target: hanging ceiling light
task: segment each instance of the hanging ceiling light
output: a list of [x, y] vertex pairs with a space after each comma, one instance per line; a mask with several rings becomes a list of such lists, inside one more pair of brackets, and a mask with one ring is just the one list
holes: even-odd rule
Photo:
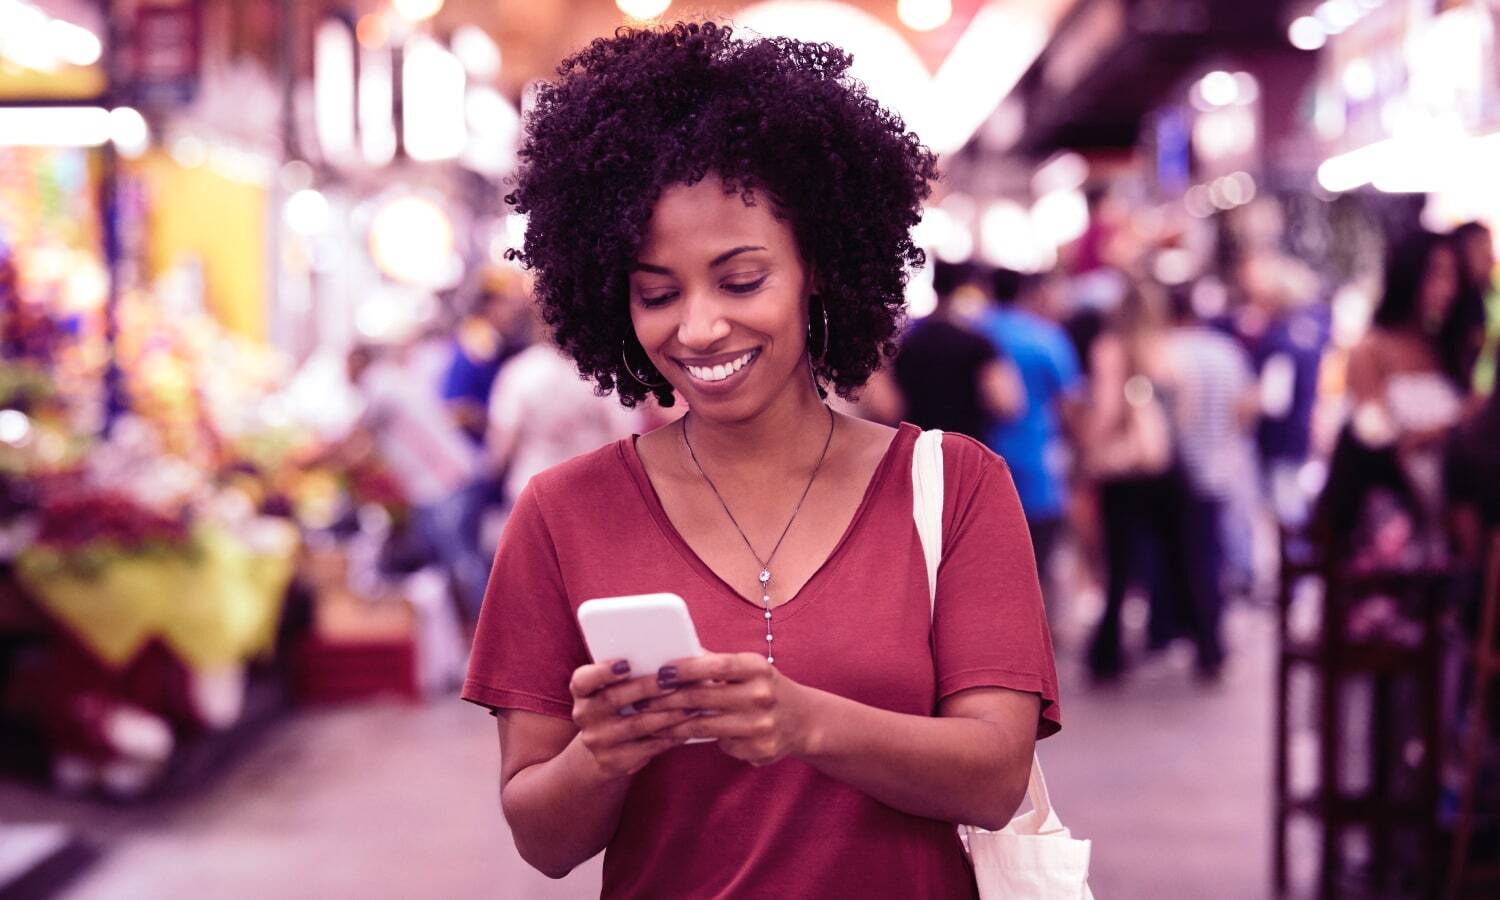
[[639, 20], [648, 20], [656, 18], [665, 13], [671, 4], [671, 0], [616, 0], [617, 7], [628, 17]]
[[409, 21], [414, 22], [424, 21], [431, 18], [441, 10], [444, 4], [444, 0], [393, 0], [393, 7], [398, 14]]
[[1312, 16], [1301, 16], [1293, 21], [1288, 28], [1288, 38], [1291, 44], [1299, 50], [1312, 51], [1319, 49], [1325, 45], [1328, 36], [1319, 20]]
[[428, 162], [456, 158], [462, 153], [469, 139], [465, 116], [466, 72], [457, 57], [436, 41], [423, 36], [408, 41], [404, 55], [402, 75], [403, 105], [403, 134], [407, 153], [413, 160]]
[[952, 0], [898, 0], [897, 13], [903, 24], [915, 31], [930, 31], [947, 23], [952, 16]]

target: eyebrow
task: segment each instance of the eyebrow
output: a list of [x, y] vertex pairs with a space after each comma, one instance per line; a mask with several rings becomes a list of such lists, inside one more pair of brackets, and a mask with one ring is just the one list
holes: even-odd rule
[[[742, 245], [721, 253], [710, 262], [709, 268], [713, 268], [723, 264], [735, 256], [748, 252], [766, 250], [764, 246]], [[657, 274], [669, 275], [673, 273], [669, 268], [647, 263], [642, 261], [637, 261], [630, 266], [630, 271], [640, 271]]]

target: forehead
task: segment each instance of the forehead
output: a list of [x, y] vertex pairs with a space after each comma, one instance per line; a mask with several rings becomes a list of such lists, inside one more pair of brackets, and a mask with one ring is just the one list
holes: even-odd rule
[[710, 176], [692, 185], [676, 184], [664, 189], [653, 211], [641, 244], [639, 256], [643, 261], [662, 262], [670, 256], [684, 260], [702, 255], [711, 258], [729, 248], [740, 246], [762, 246], [773, 252], [795, 251], [791, 224], [774, 216], [767, 196], [758, 192], [753, 195], [753, 204], [747, 204], [739, 191], [726, 194], [722, 180]]

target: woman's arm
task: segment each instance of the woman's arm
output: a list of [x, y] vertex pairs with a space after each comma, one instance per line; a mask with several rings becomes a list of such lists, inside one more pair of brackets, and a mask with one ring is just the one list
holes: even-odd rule
[[561, 878], [602, 850], [616, 827], [629, 779], [610, 779], [597, 769], [579, 743], [578, 730], [565, 720], [519, 710], [508, 710], [497, 715], [502, 761], [501, 805], [518, 852], [527, 863], [552, 878]]
[[1081, 431], [1085, 448], [1094, 442], [1109, 440], [1120, 418], [1123, 395], [1125, 361], [1123, 346], [1119, 338], [1113, 334], [1105, 333], [1096, 338], [1090, 352], [1088, 390], [1088, 402], [1081, 416]]
[[938, 718], [895, 713], [808, 688], [815, 713], [814, 726], [799, 757], [825, 774], [848, 783], [885, 804], [906, 813], [995, 830], [1007, 824], [1024, 798], [1031, 767], [1041, 700], [1036, 695], [996, 688], [975, 688], [943, 700]]
[[1028, 400], [1024, 383], [1015, 364], [1009, 360], [996, 358], [986, 363], [979, 373], [979, 392], [987, 411], [999, 421], [1009, 421], [1024, 413]]
[[1372, 336], [1368, 336], [1350, 351], [1346, 368], [1346, 383], [1351, 402], [1357, 408], [1360, 404], [1377, 403], [1383, 407], [1386, 403], [1386, 382], [1380, 358], [1380, 350]]
[[570, 687], [575, 698], [574, 721], [518, 710], [500, 711], [498, 728], [501, 751], [501, 804], [519, 854], [531, 865], [551, 878], [560, 878], [604, 849], [615, 830], [631, 777], [657, 755], [685, 741], [657, 733], [689, 718], [686, 712], [658, 709], [621, 716], [622, 708], [634, 709], [651, 700], [659, 701], [670, 693], [654, 676], [634, 678], [601, 664], [579, 668]]
[[792, 756], [898, 810], [914, 815], [996, 829], [1005, 825], [1021, 802], [1028, 781], [1040, 706], [1036, 695], [997, 688], [979, 688], [961, 692], [942, 701], [939, 717], [908, 715], [880, 709], [792, 682], [757, 654], [711, 654], [677, 663], [675, 677], [687, 686], [650, 706], [651, 710], [700, 709], [713, 711], [663, 732], [672, 736], [716, 738], [722, 751], [756, 765], [767, 765]]

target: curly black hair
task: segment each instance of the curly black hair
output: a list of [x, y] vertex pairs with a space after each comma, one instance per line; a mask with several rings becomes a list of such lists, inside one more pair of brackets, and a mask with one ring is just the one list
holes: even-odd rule
[[[526, 125], [515, 189], [504, 199], [529, 218], [523, 248], [510, 254], [535, 273], [535, 296], [558, 344], [604, 394], [613, 389], [627, 408], [654, 394], [663, 407], [673, 405], [673, 391], [650, 365], [634, 339], [628, 307], [628, 275], [656, 202], [665, 188], [716, 174], [749, 204], [759, 191], [777, 216], [789, 222], [802, 258], [816, 274], [814, 304], [827, 311], [829, 333], [815, 335], [813, 346], [828, 348], [814, 363], [814, 376], [848, 398], [894, 350], [908, 272], [926, 261], [910, 237], [936, 174], [936, 156], [847, 74], [852, 57], [834, 46], [777, 38], [735, 39], [731, 28], [708, 22], [616, 31], [560, 63], [557, 80], [539, 86]], [[626, 371], [621, 352], [628, 345], [634, 372], [663, 386], [648, 390]], [[821, 333], [821, 312], [812, 313]]]

